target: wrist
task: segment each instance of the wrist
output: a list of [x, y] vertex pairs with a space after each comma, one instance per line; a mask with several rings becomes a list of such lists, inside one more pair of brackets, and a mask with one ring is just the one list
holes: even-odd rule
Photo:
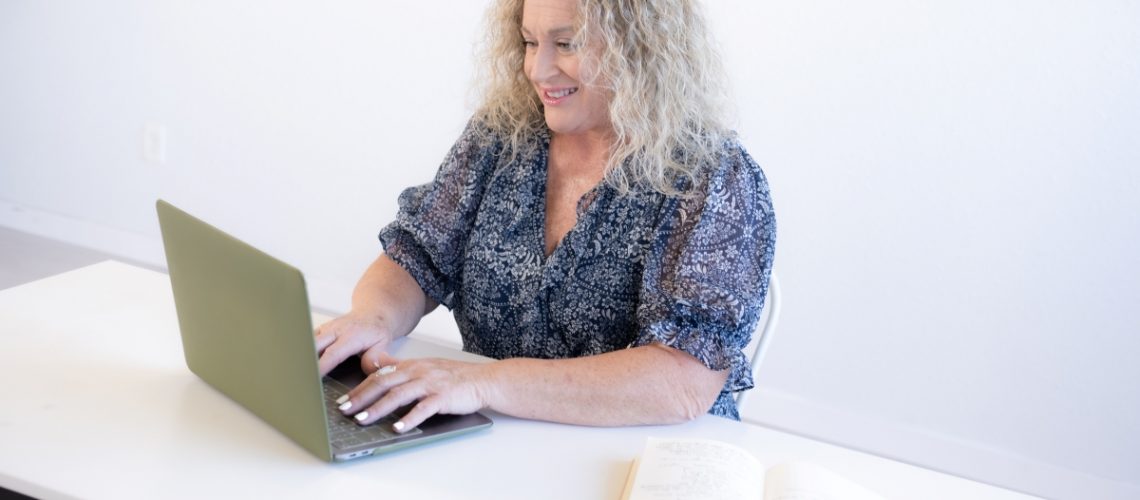
[[473, 379], [475, 392], [482, 408], [495, 410], [502, 407], [503, 389], [501, 382], [509, 379], [502, 374], [510, 360], [501, 360], [482, 364], [478, 366]]

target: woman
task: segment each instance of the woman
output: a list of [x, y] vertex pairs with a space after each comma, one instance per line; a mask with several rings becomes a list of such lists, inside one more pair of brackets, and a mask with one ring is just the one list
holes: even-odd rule
[[[397, 219], [379, 234], [386, 251], [369, 267], [354, 291], [351, 312], [317, 328], [322, 374], [357, 353], [370, 376], [341, 401], [341, 410], [366, 425], [412, 402], [414, 406], [392, 427], [405, 432], [435, 413], [464, 414], [485, 408], [525, 418], [603, 426], [684, 422], [707, 412], [738, 419], [732, 393], [753, 386], [743, 353], [763, 305], [774, 252], [775, 224], [764, 174], [721, 121], [722, 77], [701, 16], [691, 0], [502, 0], [492, 7], [489, 51], [483, 103], [445, 160], [433, 183], [404, 191]], [[422, 316], [442, 304], [453, 311], [467, 350], [501, 360], [485, 365], [437, 359], [396, 360], [384, 352], [390, 341], [410, 332]]]

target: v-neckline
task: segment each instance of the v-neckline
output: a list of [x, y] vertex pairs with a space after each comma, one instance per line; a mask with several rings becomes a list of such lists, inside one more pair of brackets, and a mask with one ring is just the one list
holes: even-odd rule
[[[540, 174], [539, 204], [537, 229], [538, 233], [538, 253], [541, 257], [540, 261], [545, 268], [558, 255], [564, 252], [563, 247], [567, 246], [569, 241], [579, 232], [584, 220], [593, 213], [601, 192], [604, 180], [600, 182], [584, 193], [576, 202], [574, 223], [547, 255], [546, 251], [547, 241], [546, 229], [548, 210], [548, 196], [550, 165], [550, 136], [545, 134], [541, 161], [542, 167]], [[588, 205], [583, 210], [582, 203], [589, 199]]]

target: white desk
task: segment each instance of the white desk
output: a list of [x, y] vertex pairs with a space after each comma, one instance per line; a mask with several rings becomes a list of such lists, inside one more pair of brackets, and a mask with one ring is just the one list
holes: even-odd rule
[[480, 498], [617, 499], [631, 459], [639, 453], [647, 436], [713, 438], [743, 445], [768, 464], [796, 459], [816, 462], [893, 499], [1019, 499], [1027, 496], [768, 429], [709, 416], [678, 426], [607, 429], [569, 426], [521, 420], [493, 414], [494, 428], [449, 441], [338, 465], [323, 463], [196, 378], [185, 368], [167, 276], [116, 262], [106, 262], [0, 292], [0, 486], [42, 498], [356, 498], [360, 493], [379, 498], [418, 499]]

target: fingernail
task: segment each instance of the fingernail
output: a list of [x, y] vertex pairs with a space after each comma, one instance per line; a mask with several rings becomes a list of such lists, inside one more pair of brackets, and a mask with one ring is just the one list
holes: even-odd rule
[[350, 409], [353, 406], [351, 401], [348, 401], [344, 402], [338, 407], [341, 412], [346, 411]]
[[392, 426], [394, 430], [398, 432], [402, 432], [404, 430], [405, 426], [404, 422], [400, 421], [398, 421], [394, 423], [393, 422]]
[[359, 422], [363, 422], [366, 418], [367, 419], [369, 415], [367, 411], [356, 414], [354, 418]]
[[392, 373], [397, 370], [396, 369], [396, 365], [390, 365], [382, 367], [377, 371], [381, 375], [386, 375]]
[[349, 395], [344, 395], [342, 396], [336, 400], [337, 405], [342, 405], [350, 399]]

